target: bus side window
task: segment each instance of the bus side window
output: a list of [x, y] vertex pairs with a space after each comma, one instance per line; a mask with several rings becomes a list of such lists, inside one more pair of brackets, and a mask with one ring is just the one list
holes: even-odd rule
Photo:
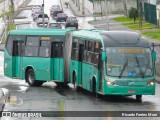
[[100, 42], [96, 42], [95, 45], [95, 51], [96, 53], [100, 53], [101, 49], [101, 43]]
[[88, 41], [86, 39], [85, 44], [85, 50], [88, 50]]
[[11, 55], [12, 53], [12, 48], [13, 40], [12, 36], [8, 36], [7, 43], [6, 41], [7, 45], [6, 43], [6, 48], [9, 54]]
[[93, 41], [88, 41], [89, 45], [88, 43], [88, 51], [90, 51], [94, 52], [94, 50], [95, 42]]
[[72, 50], [71, 57], [72, 59], [77, 60], [79, 59], [78, 56], [79, 58], [78, 49], [79, 48], [78, 39], [76, 38], [74, 38], [72, 46]]
[[86, 55], [86, 62], [88, 63], [92, 63], [92, 54], [94, 53], [90, 52], [87, 52]]
[[25, 56], [38, 56], [39, 42], [39, 37], [27, 37], [27, 39], [25, 49]]
[[87, 51], [84, 51], [83, 54], [83, 61], [86, 62], [87, 62]]
[[49, 50], [50, 41], [45, 41], [47, 40], [43, 41], [41, 39], [40, 43], [39, 56], [42, 57], [49, 57], [50, 55], [50, 48]]
[[95, 53], [93, 53], [92, 56], [92, 64], [96, 65], [97, 67], [99, 59], [99, 54]]

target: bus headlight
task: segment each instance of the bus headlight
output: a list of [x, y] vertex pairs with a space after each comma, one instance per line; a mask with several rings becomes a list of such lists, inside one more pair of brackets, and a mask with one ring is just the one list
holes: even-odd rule
[[113, 82], [107, 78], [105, 78], [105, 79], [107, 83], [107, 85], [113, 86], [114, 84], [114, 82]]
[[149, 86], [153, 86], [154, 85], [154, 81], [152, 80], [150, 81], [149, 81], [147, 85]]

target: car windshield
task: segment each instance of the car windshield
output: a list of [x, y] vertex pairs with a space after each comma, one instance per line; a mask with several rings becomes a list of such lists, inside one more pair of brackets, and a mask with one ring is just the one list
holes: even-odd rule
[[111, 76], [124, 77], [141, 77], [143, 78], [147, 76], [152, 76], [153, 72], [153, 68], [152, 61], [151, 52], [150, 48], [146, 48], [128, 47], [124, 47], [126, 48], [120, 47], [122, 48], [116, 47], [109, 47], [106, 49], [107, 59], [106, 65], [107, 71], [107, 75]]
[[66, 17], [68, 15], [64, 14], [58, 14], [58, 17]]

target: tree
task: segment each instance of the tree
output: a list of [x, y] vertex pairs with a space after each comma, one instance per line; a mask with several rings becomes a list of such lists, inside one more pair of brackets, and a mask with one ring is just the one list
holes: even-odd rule
[[137, 17], [138, 19], [138, 10], [135, 8], [131, 7], [129, 11], [129, 18], [133, 19], [132, 18], [134, 19], [134, 24], [136, 20]]

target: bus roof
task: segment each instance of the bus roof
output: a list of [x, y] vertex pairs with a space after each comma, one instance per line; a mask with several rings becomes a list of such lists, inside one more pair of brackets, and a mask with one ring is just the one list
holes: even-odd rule
[[101, 38], [100, 33], [101, 32], [104, 30], [90, 29], [86, 30], [88, 29], [84, 30], [74, 31], [73, 34], [74, 37], [89, 38], [91, 38], [91, 40], [100, 40], [100, 36]]
[[[112, 31], [100, 30], [93, 29], [89, 30], [86, 30], [74, 31], [73, 34], [74, 37], [89, 38], [91, 40], [97, 40], [101, 41], [105, 48], [106, 47], [129, 47], [133, 46], [140, 47], [150, 47], [150, 45], [147, 39], [143, 37], [138, 33], [133, 31]], [[102, 40], [103, 38], [103, 42]]]
[[103, 37], [105, 47], [150, 47], [150, 44], [148, 40], [140, 35], [139, 33], [131, 31], [104, 31], [102, 32], [101, 33], [101, 34]]
[[67, 29], [52, 29], [42, 28], [39, 28], [35, 29], [22, 29], [16, 30], [12, 30], [7, 34], [16, 35], [65, 35], [67, 31], [70, 31]]

